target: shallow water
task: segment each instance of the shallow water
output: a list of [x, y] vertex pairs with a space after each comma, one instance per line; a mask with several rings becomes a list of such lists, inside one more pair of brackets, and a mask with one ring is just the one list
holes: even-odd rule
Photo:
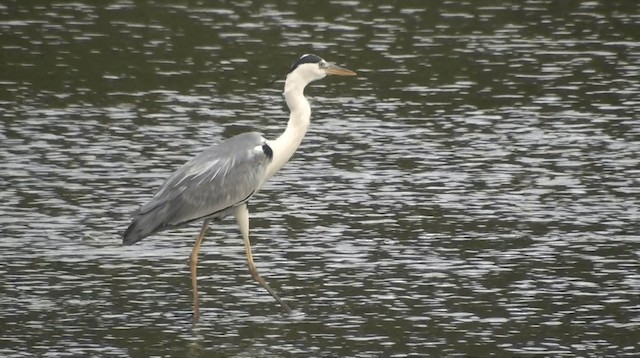
[[[384, 2], [331, 1], [318, 7], [296, 2], [240, 2], [219, 6], [201, 2], [176, 2], [166, 5], [121, 1], [99, 6], [82, 2], [46, 4], [14, 1], [0, 6], [0, 43], [3, 60], [0, 81], [0, 186], [0, 355], [8, 357], [44, 356], [280, 357], [536, 356], [635, 356], [640, 354], [640, 226], [640, 76], [639, 6], [633, 2], [428, 2]], [[360, 73], [357, 78], [328, 78], [307, 88], [313, 107], [312, 127], [292, 161], [251, 201], [255, 261], [263, 275], [295, 309], [289, 316], [249, 276], [239, 233], [232, 218], [212, 227], [203, 246], [200, 266], [201, 322], [193, 328], [187, 258], [200, 225], [158, 234], [130, 247], [119, 246], [131, 212], [148, 199], [173, 170], [214, 141], [251, 129], [275, 137], [285, 128], [287, 113], [281, 95], [283, 75], [298, 55], [311, 51]]]

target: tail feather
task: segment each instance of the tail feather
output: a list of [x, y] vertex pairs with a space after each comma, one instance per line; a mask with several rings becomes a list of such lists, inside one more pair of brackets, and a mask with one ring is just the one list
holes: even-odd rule
[[146, 212], [137, 214], [134, 218], [129, 226], [125, 231], [123, 235], [123, 245], [130, 245], [134, 244], [148, 236], [149, 236], [166, 228], [160, 217], [162, 212], [159, 208]]
[[132, 245], [146, 237], [152, 234], [154, 232], [151, 230], [145, 229], [141, 222], [140, 217], [136, 217], [125, 231], [123, 237], [123, 245]]

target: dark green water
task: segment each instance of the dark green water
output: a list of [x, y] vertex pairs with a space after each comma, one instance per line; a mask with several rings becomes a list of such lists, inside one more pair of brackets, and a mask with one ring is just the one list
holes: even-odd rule
[[[212, 2], [192, 1], [154, 2], [59, 2], [8, 0], [0, 9], [0, 357], [359, 357], [492, 356], [629, 357], [640, 355], [640, 56], [639, 5], [633, 1], [442, 1]], [[295, 58], [310, 51], [359, 72], [358, 78], [328, 78], [306, 90], [312, 101], [312, 127], [295, 157], [251, 202], [255, 262], [265, 277], [295, 309], [289, 316], [249, 277], [241, 238], [232, 218], [211, 228], [202, 250], [200, 269], [201, 323], [192, 328], [188, 255], [200, 225], [159, 234], [130, 247], [119, 246], [131, 212], [147, 201], [172, 171], [208, 145], [242, 131], [257, 130], [275, 138], [285, 127], [288, 114], [281, 95], [284, 75]]]

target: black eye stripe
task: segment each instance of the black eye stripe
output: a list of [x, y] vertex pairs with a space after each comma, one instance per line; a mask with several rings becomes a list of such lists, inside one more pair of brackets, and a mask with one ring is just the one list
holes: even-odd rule
[[307, 63], [319, 63], [323, 62], [323, 59], [316, 55], [312, 54], [306, 54], [301, 57], [295, 62], [293, 64], [290, 70], [289, 69], [289, 73], [295, 70], [299, 65]]

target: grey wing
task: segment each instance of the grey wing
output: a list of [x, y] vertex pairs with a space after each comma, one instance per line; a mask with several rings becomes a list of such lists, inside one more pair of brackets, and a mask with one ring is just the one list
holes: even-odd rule
[[123, 243], [132, 244], [153, 233], [188, 223], [201, 218], [226, 216], [231, 208], [248, 200], [263, 184], [267, 167], [272, 158], [272, 153], [265, 140], [260, 134], [253, 132], [238, 135], [211, 147], [198, 155], [178, 169], [159, 189], [151, 201], [142, 207], [125, 233]]

